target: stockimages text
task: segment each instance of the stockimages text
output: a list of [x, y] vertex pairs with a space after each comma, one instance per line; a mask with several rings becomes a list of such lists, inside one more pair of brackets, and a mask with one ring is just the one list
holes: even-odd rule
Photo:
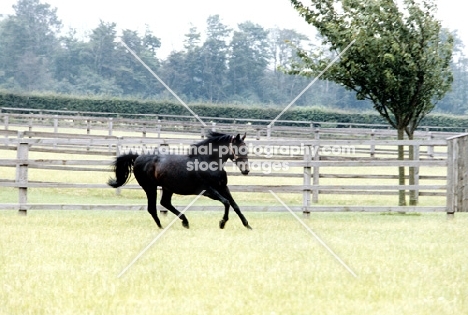
[[[187, 155], [195, 158], [187, 160], [187, 171], [213, 171], [224, 168], [227, 158], [222, 158], [227, 156], [234, 157], [233, 168], [241, 167], [242, 163], [248, 163], [250, 170], [256, 172], [261, 172], [266, 175], [274, 172], [290, 170], [288, 161], [268, 160], [254, 160], [257, 159], [272, 159], [279, 156], [283, 159], [286, 157], [297, 157], [306, 154], [312, 158], [323, 155], [351, 155], [355, 154], [355, 146], [330, 146], [313, 146], [301, 144], [299, 145], [281, 145], [277, 146], [249, 144], [240, 147], [222, 146], [212, 146], [211, 143], [207, 145], [195, 146], [188, 146], [181, 144], [177, 146], [119, 146], [117, 151], [118, 155], [127, 154], [150, 155]], [[248, 162], [247, 158], [254, 159]]]

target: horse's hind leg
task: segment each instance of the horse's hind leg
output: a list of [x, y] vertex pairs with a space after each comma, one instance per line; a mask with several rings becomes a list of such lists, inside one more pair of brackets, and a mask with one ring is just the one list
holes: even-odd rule
[[171, 200], [173, 193], [169, 191], [168, 191], [163, 188], [162, 193], [160, 204], [173, 213], [177, 216], [182, 220], [182, 224], [185, 228], [189, 229], [189, 223], [185, 215], [178, 211], [172, 204]]
[[162, 228], [162, 226], [159, 219], [157, 215], [156, 201], [157, 197], [157, 187], [153, 187], [152, 186], [148, 187], [143, 188], [146, 194], [147, 198], [148, 205], [147, 209], [153, 218], [155, 222], [159, 228]]

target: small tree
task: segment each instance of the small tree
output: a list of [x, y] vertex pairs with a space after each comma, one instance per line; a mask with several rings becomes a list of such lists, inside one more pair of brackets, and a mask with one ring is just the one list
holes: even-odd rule
[[222, 23], [219, 15], [212, 15], [207, 18], [206, 40], [204, 42], [201, 49], [201, 55], [203, 62], [203, 72], [200, 79], [203, 81], [202, 87], [203, 97], [207, 99], [210, 102], [220, 102], [225, 96], [227, 65], [227, 59], [228, 47], [227, 40], [230, 36], [232, 30]]
[[233, 96], [255, 96], [261, 98], [263, 95], [261, 82], [264, 78], [264, 74], [268, 66], [269, 54], [267, 38], [269, 32], [265, 30], [259, 25], [248, 21], [237, 25], [239, 29], [234, 32], [230, 45], [231, 51], [228, 63], [229, 68], [228, 73], [229, 88]]
[[[404, 139], [405, 132], [411, 140], [415, 130], [421, 121], [434, 107], [450, 88], [452, 81], [451, 65], [453, 36], [444, 32], [439, 21], [433, 16], [437, 6], [430, 0], [415, 1], [411, 0], [404, 0], [401, 6], [392, 0], [313, 0], [307, 5], [297, 0], [290, 0], [294, 7], [306, 21], [316, 27], [323, 38], [323, 42], [335, 54], [339, 53], [355, 39], [355, 44], [324, 74], [324, 78], [335, 82], [355, 91], [358, 99], [368, 99], [372, 101], [375, 109], [397, 130], [399, 140]], [[331, 57], [323, 52], [312, 58], [306, 51], [300, 51], [301, 63], [294, 66], [292, 72], [296, 74], [313, 75], [330, 63]], [[405, 185], [405, 168], [399, 167], [399, 185]], [[404, 190], [400, 190], [399, 205], [406, 205]], [[404, 159], [404, 147], [399, 146], [398, 159]], [[414, 205], [416, 198], [409, 197]], [[410, 148], [410, 160], [412, 157], [412, 148]], [[410, 168], [410, 185], [412, 177]]]
[[[60, 31], [62, 25], [56, 14], [57, 9], [52, 7], [48, 4], [42, 3], [38, 0], [19, 0], [13, 7], [15, 14], [7, 17], [0, 22], [0, 68], [3, 74], [4, 78], [14, 78], [14, 82], [24, 89], [29, 91], [37, 89], [46, 88], [53, 84], [51, 72], [52, 72], [53, 59], [59, 47], [56, 36]], [[0, 74], [0, 82], [2, 78]]]

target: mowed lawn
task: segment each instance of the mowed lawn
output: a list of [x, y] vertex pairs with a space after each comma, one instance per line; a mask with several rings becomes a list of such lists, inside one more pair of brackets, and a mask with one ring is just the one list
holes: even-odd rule
[[[456, 213], [455, 220], [447, 220], [445, 214], [399, 215], [386, 215], [371, 213], [314, 213], [308, 218], [301, 218], [358, 276], [353, 276], [287, 211], [279, 213], [246, 213], [253, 230], [245, 229], [234, 213], [224, 231], [217, 228], [222, 212], [189, 212], [191, 230], [185, 230], [178, 221], [160, 237], [122, 277], [117, 276], [161, 232], [145, 211], [30, 211], [26, 217], [19, 216], [16, 211], [0, 211], [0, 314], [361, 314], [466, 314], [468, 310], [468, 215]], [[163, 225], [168, 226], [175, 216], [171, 214], [162, 218]]]
[[[218, 222], [222, 215], [220, 203], [201, 198], [194, 205], [218, 205], [220, 212], [186, 212], [192, 229], [186, 231], [178, 221], [167, 231], [158, 230], [149, 214], [143, 211], [29, 211], [26, 217], [19, 216], [16, 211], [0, 211], [0, 314], [468, 314], [468, 308], [468, 215], [457, 214], [452, 222], [443, 213], [435, 214], [315, 213], [303, 221], [358, 277], [353, 276], [323, 245], [286, 210], [280, 213], [245, 213], [253, 230], [246, 230], [233, 212], [225, 230], [218, 230]], [[142, 189], [123, 190], [120, 196], [111, 189], [31, 188], [28, 192], [29, 203], [122, 204], [147, 204]], [[112, 174], [108, 172], [78, 172], [29, 169], [29, 180], [74, 183], [105, 183]], [[320, 195], [319, 205], [397, 205], [397, 196], [360, 195]], [[301, 176], [294, 178], [242, 176], [230, 176], [230, 183], [236, 185], [247, 184], [298, 185], [302, 183], [302, 169], [290, 169]], [[232, 193], [243, 211], [254, 205], [280, 205], [270, 193], [238, 193]], [[373, 185], [396, 184], [396, 180], [343, 179], [325, 178], [320, 180], [320, 184], [353, 185]], [[389, 169], [364, 167], [351, 170], [356, 174], [396, 174], [396, 168]], [[12, 188], [1, 188], [0, 197], [4, 203], [17, 203], [18, 191]], [[302, 205], [302, 193], [278, 194], [289, 205]], [[419, 200], [422, 206], [445, 205], [445, 197], [423, 197]], [[122, 276], [117, 277], [156, 237], [161, 237]], [[421, 168], [421, 175], [445, 175], [444, 168]], [[0, 178], [14, 180], [15, 168], [0, 168]], [[30, 158], [57, 159], [57, 154], [30, 152]], [[322, 168], [320, 173], [339, 174], [350, 171], [337, 168]], [[173, 201], [175, 205], [187, 204], [194, 198], [176, 196]], [[62, 155], [61, 159], [100, 159], [96, 157]], [[13, 158], [17, 152], [4, 150], [1, 158]], [[175, 216], [162, 216], [163, 226], [168, 226]], [[439, 184], [445, 181], [422, 180], [421, 184]]]

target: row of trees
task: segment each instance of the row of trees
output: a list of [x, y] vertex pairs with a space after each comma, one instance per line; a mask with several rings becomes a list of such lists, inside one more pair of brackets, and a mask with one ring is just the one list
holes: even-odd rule
[[[259, 25], [249, 21], [241, 23], [235, 31], [224, 24], [218, 15], [208, 17], [204, 36], [194, 27], [190, 28], [185, 36], [184, 50], [174, 51], [164, 59], [158, 58], [158, 51], [162, 43], [148, 28], [142, 35], [135, 31], [126, 29], [119, 33], [116, 23], [102, 21], [86, 38], [79, 38], [73, 29], [63, 35], [62, 25], [57, 16], [56, 9], [38, 0], [20, 0], [14, 6], [15, 14], [4, 18], [0, 22], [0, 88], [21, 91], [49, 91], [72, 94], [92, 94], [116, 96], [132, 96], [140, 98], [166, 98], [170, 95], [125, 48], [119, 41], [123, 41], [181, 97], [188, 101], [220, 103], [232, 103], [253, 104], [266, 103], [283, 104], [288, 102], [306, 86], [309, 80], [298, 76], [287, 75], [277, 70], [279, 66], [286, 67], [295, 54], [295, 45], [301, 46], [309, 42], [307, 37], [293, 30], [281, 29], [268, 30]], [[322, 82], [300, 100], [298, 104], [329, 104], [346, 107], [354, 103], [359, 106], [353, 95], [337, 85], [326, 82]]]
[[[249, 21], [239, 24], [236, 29], [232, 29], [223, 23], [218, 15], [208, 17], [203, 35], [196, 27], [190, 28], [185, 37], [183, 50], [173, 52], [163, 59], [157, 56], [162, 41], [148, 28], [143, 34], [127, 29], [119, 32], [116, 23], [102, 21], [86, 38], [79, 38], [74, 30], [69, 30], [64, 36], [62, 25], [56, 14], [56, 9], [38, 0], [20, 0], [14, 6], [15, 14], [0, 19], [0, 88], [15, 91], [49, 91], [61, 93], [84, 95], [95, 94], [102, 95], [160, 99], [171, 97], [168, 93], [118, 41], [123, 41], [177, 93], [186, 101], [241, 104], [286, 104], [292, 99], [310, 82], [310, 78], [288, 74], [277, 69], [290, 69], [290, 65], [297, 61], [296, 46], [308, 51], [313, 48], [310, 39], [294, 30], [284, 29], [268, 29]], [[347, 90], [339, 84], [324, 80], [318, 82], [297, 101], [297, 105], [319, 105], [346, 108], [372, 108], [371, 102], [356, 100], [355, 93]], [[439, 110], [455, 113], [464, 113], [468, 108], [466, 85], [468, 77], [468, 60], [462, 53], [462, 42], [456, 41], [456, 48], [459, 52], [458, 57], [451, 62], [455, 78], [453, 89], [439, 104]]]

